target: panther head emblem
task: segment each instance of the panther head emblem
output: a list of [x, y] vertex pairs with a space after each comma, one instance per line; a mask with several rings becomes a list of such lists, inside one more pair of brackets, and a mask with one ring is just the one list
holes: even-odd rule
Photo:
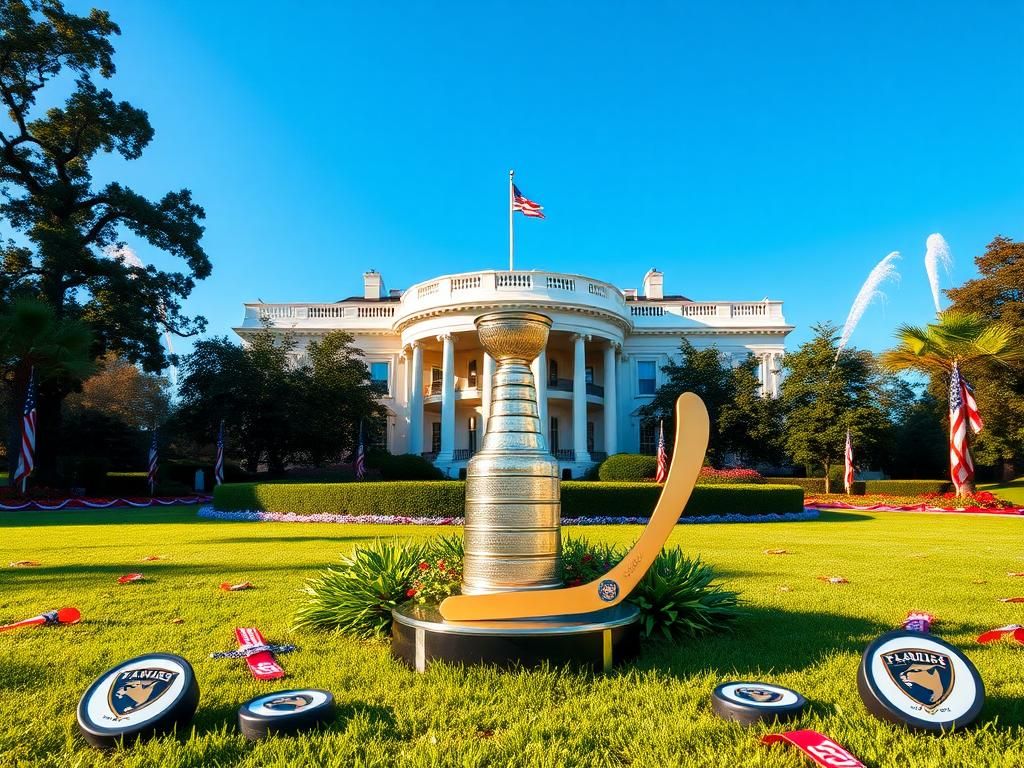
[[279, 697], [263, 703], [263, 706], [268, 709], [292, 712], [305, 707], [309, 705], [313, 699], [307, 695], [299, 694]]

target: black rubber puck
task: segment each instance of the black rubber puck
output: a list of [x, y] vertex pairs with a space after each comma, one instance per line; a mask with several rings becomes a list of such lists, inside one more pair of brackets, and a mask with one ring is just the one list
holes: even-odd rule
[[126, 744], [183, 728], [189, 724], [198, 706], [199, 690], [192, 666], [185, 659], [175, 655], [158, 653], [144, 655], [125, 661], [104, 673], [86, 691], [78, 704], [77, 721], [83, 735], [92, 745], [103, 748], [111, 747], [123, 739]]
[[760, 722], [783, 721], [791, 720], [802, 714], [807, 705], [806, 699], [800, 694], [790, 689], [762, 682], [742, 681], [730, 681], [717, 686], [712, 693], [712, 706], [715, 713], [724, 719], [734, 721], [747, 726]]
[[329, 691], [314, 689], [294, 689], [261, 695], [242, 704], [238, 711], [239, 729], [248, 739], [255, 740], [274, 734], [287, 735], [307, 731], [329, 722], [334, 718], [335, 704], [333, 696]]
[[937, 732], [970, 726], [977, 718], [984, 704], [984, 685], [974, 665], [958, 649], [935, 637], [917, 632], [900, 630], [887, 633], [873, 641], [864, 652], [858, 672], [858, 690], [868, 710], [880, 719], [905, 725], [917, 731]]

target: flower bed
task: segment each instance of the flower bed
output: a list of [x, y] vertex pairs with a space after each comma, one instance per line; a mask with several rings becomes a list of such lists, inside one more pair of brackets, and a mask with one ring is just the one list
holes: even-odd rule
[[[200, 508], [197, 516], [206, 519], [235, 522], [333, 523], [338, 524], [412, 525], [431, 526], [460, 526], [464, 524], [464, 517], [438, 517], [387, 515], [354, 515], [331, 513], [302, 514], [269, 512], [254, 510], [220, 511], [209, 504]], [[677, 524], [793, 522], [812, 520], [820, 517], [816, 509], [804, 509], [798, 512], [758, 515], [733, 514], [684, 517], [679, 518]], [[646, 525], [650, 519], [646, 517], [614, 516], [563, 517], [561, 522], [563, 526], [610, 525]]]
[[938, 511], [1007, 514], [1024, 514], [1024, 508], [1017, 507], [1010, 502], [1000, 499], [990, 492], [981, 491], [970, 495], [958, 496], [952, 492], [942, 493], [928, 493], [917, 495], [869, 494], [862, 496], [851, 496], [840, 494], [822, 494], [808, 498], [806, 502], [807, 506], [819, 509], [844, 509], [874, 511]]

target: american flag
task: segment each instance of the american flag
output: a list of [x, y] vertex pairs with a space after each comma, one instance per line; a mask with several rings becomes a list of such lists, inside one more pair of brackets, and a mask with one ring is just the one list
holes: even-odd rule
[[222, 484], [224, 480], [224, 420], [221, 420], [218, 433], [214, 471], [215, 484], [218, 485]]
[[22, 491], [25, 490], [27, 479], [34, 467], [34, 458], [36, 443], [36, 427], [37, 423], [36, 392], [34, 368], [32, 368], [30, 374], [23, 414], [20, 453], [16, 473], [13, 479], [16, 484], [20, 480], [22, 484]]
[[846, 434], [845, 457], [844, 487], [847, 494], [850, 494], [852, 485], [854, 481], [854, 475], [853, 452], [850, 432], [848, 429]]
[[668, 472], [668, 461], [664, 437], [663, 420], [659, 427], [659, 436], [657, 450], [657, 468], [655, 480], [659, 483], [663, 483], [667, 480]]
[[519, 211], [528, 217], [545, 218], [542, 206], [530, 200], [523, 196], [519, 189], [513, 183], [513, 211]]
[[158, 464], [157, 432], [154, 429], [148, 456], [148, 482], [151, 495], [154, 495]]
[[951, 376], [949, 405], [950, 411], [950, 454], [951, 478], [958, 491], [966, 483], [974, 477], [974, 468], [968, 445], [968, 426], [975, 435], [982, 430], [983, 425], [972, 390], [960, 373], [958, 364], [954, 363]]
[[355, 463], [355, 476], [357, 480], [361, 480], [365, 478], [366, 471], [365, 460], [364, 434], [363, 431], [363, 422], [360, 420], [359, 438], [356, 452]]

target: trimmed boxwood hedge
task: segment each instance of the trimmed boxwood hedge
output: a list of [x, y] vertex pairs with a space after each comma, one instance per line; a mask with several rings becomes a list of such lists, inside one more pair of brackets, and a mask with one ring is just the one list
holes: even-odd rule
[[[807, 494], [819, 495], [825, 493], [825, 481], [824, 477], [805, 478], [773, 477], [769, 477], [764, 480], [769, 483], [781, 485], [795, 485], [801, 487]], [[851, 495], [864, 495], [866, 481], [855, 481], [851, 487]], [[842, 479], [837, 481], [833, 481], [832, 488], [833, 493], [844, 493]]]
[[952, 482], [945, 480], [867, 480], [865, 484], [867, 493], [872, 494], [915, 495], [930, 493], [945, 493], [953, 490]]
[[[259, 510], [294, 514], [343, 513], [355, 515], [463, 516], [465, 483], [460, 481], [406, 481], [408, 482], [326, 483], [255, 483], [225, 484], [214, 489], [214, 504], [218, 510]], [[772, 485], [702, 485], [695, 488], [684, 514], [690, 516], [725, 514], [753, 515], [798, 512], [803, 509], [803, 492], [800, 488]], [[600, 516], [647, 516], [652, 512], [661, 490], [661, 486], [650, 483], [603, 483], [580, 481], [565, 481], [561, 483], [562, 513], [563, 517]]]
[[657, 458], [651, 455], [643, 454], [627, 454], [623, 453], [613, 455], [604, 460], [599, 467], [598, 474], [600, 480], [614, 482], [620, 481], [629, 482], [636, 482], [655, 478], [657, 470]]

